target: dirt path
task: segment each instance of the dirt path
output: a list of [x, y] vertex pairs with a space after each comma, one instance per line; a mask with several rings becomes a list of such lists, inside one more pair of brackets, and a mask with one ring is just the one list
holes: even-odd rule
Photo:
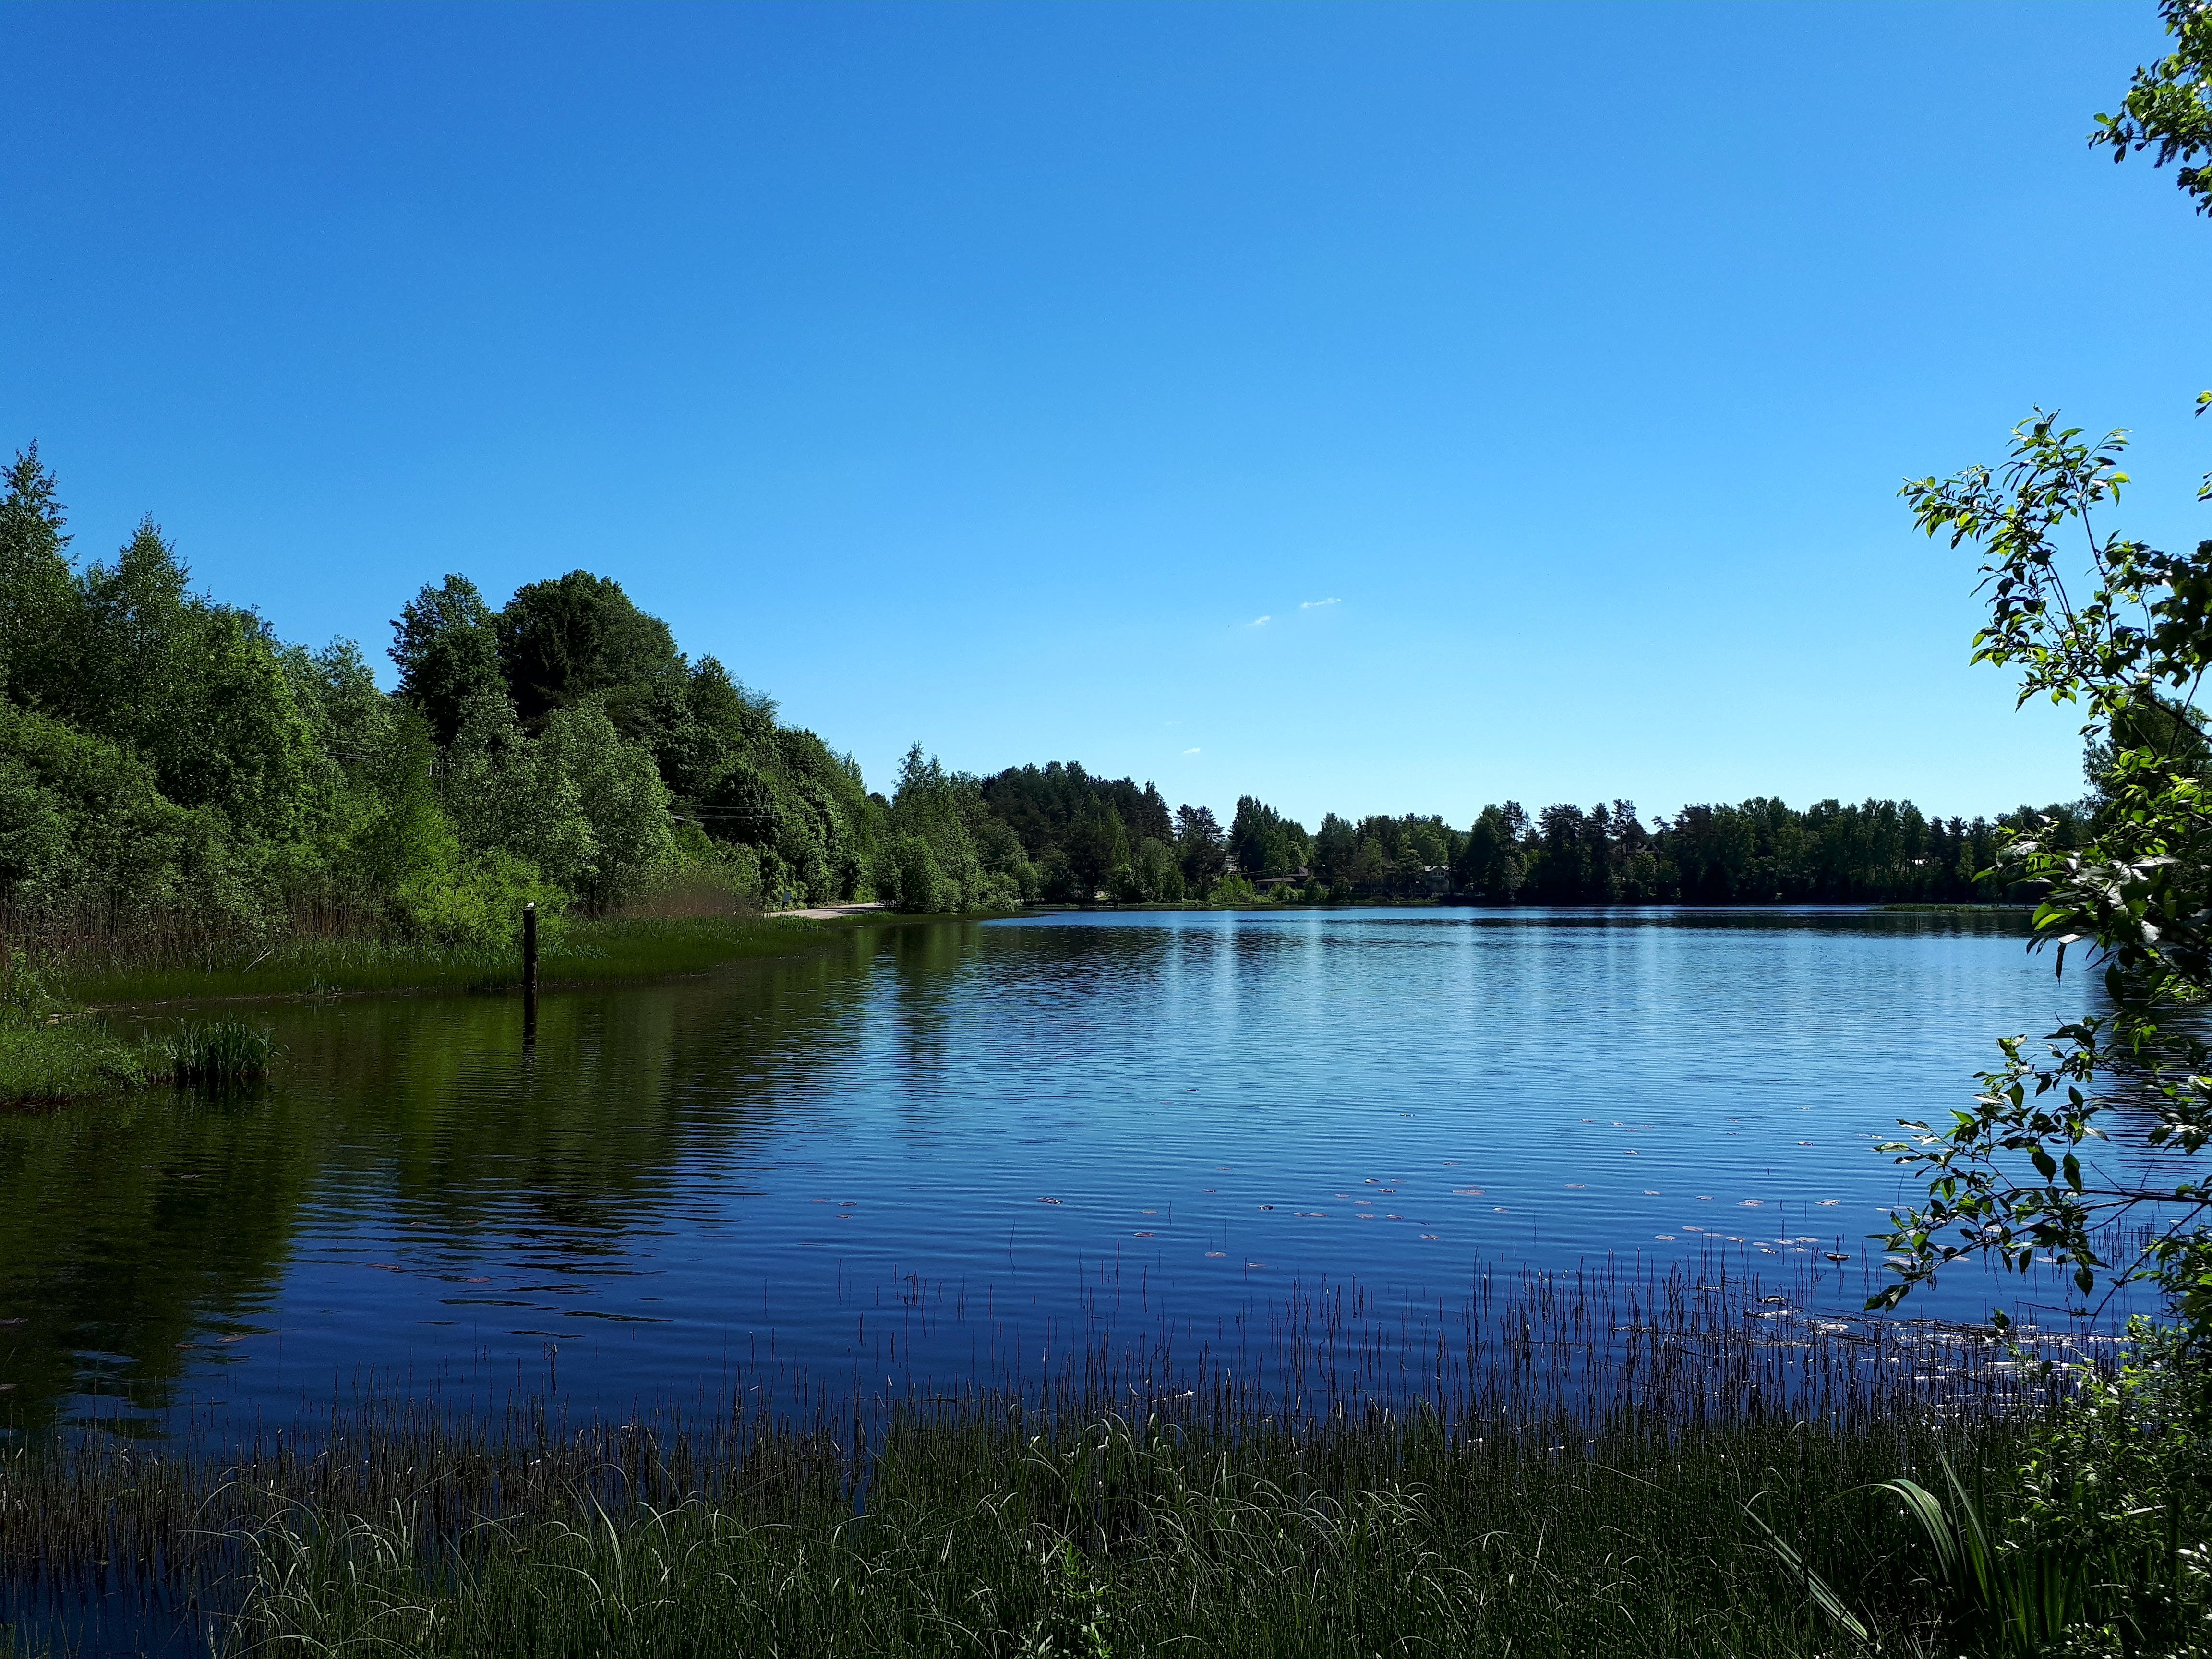
[[767, 913], [768, 916], [823, 921], [880, 912], [885, 908], [880, 902], [867, 902], [779, 910]]

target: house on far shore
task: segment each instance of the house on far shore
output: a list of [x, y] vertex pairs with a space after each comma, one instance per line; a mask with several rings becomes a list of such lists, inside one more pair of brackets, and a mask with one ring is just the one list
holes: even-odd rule
[[1269, 892], [1286, 886], [1302, 888], [1311, 880], [1311, 872], [1303, 867], [1291, 874], [1258, 878], [1253, 884], [1256, 891]]

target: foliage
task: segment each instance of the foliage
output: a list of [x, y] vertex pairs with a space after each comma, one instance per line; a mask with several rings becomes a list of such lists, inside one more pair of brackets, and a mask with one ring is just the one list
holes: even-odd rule
[[2175, 39], [2177, 50], [2152, 66], [2138, 67], [2119, 115], [2098, 113], [2091, 146], [2110, 146], [2118, 162], [2130, 153], [2155, 149], [2155, 166], [2183, 161], [2175, 176], [2180, 189], [2196, 198], [2198, 212], [2212, 214], [2212, 166], [2186, 166], [2200, 156], [2212, 156], [2212, 4], [2204, 0], [2160, 0], [2160, 10], [2167, 32]]
[[[2212, 981], [2212, 793], [2201, 774], [2204, 738], [2194, 699], [2212, 655], [2212, 540], [2173, 556], [2096, 527], [2092, 514], [2119, 499], [2123, 434], [2091, 442], [2040, 412], [2016, 431], [2008, 464], [1905, 486], [1921, 528], [1980, 545], [1991, 616], [1975, 640], [1975, 659], [2021, 672], [2021, 702], [2039, 696], [2083, 708], [2100, 767], [2103, 797], [2084, 837], [2051, 821], [2014, 836], [2002, 850], [2009, 869], [2042, 888], [2033, 942], [2053, 947], [2061, 974], [2069, 946], [2086, 945], [2101, 959], [2107, 1010], [2063, 1025], [2038, 1053], [2010, 1036], [1971, 1109], [1954, 1111], [1948, 1126], [1907, 1122], [1912, 1139], [1887, 1147], [1928, 1182], [1925, 1203], [1898, 1212], [1890, 1240], [1900, 1275], [1878, 1300], [1891, 1304], [1952, 1261], [1984, 1254], [2022, 1273], [2040, 1256], [2067, 1267], [2085, 1297], [2105, 1277], [2154, 1276], [2191, 1328], [2212, 1329], [2212, 1215], [2195, 1158], [2212, 1134], [2212, 1049], [2176, 1018]], [[2108, 1170], [2084, 1155], [2106, 1137], [2108, 1108], [2122, 1103], [2148, 1158]], [[2150, 1243], [2131, 1261], [2107, 1262], [2111, 1224], [2141, 1212], [2154, 1223]], [[2067, 562], [2058, 535], [2069, 526], [2081, 536], [2082, 563]]]
[[507, 689], [524, 721], [535, 725], [556, 709], [572, 708], [590, 697], [608, 700], [626, 726], [649, 721], [653, 693], [684, 672], [667, 624], [638, 609], [617, 582], [578, 569], [556, 580], [526, 584], [518, 590], [495, 621], [499, 661]]
[[886, 817], [886, 850], [877, 875], [879, 896], [892, 908], [919, 914], [958, 913], [1014, 908], [1038, 892], [1039, 878], [1013, 831], [990, 811], [977, 778], [947, 772], [915, 742], [902, 759], [897, 789]]
[[2043, 1574], [2072, 1577], [2064, 1635], [2075, 1651], [2212, 1653], [2212, 1373], [2199, 1335], [2138, 1318], [2130, 1323], [2130, 1353], [2116, 1375], [2081, 1369], [2075, 1395], [2053, 1424], [2038, 1434], [2021, 1478], [2021, 1512], [2001, 1545], [2006, 1554], [2045, 1563]]
[[1252, 796], [1240, 798], [1228, 836], [1228, 850], [1240, 871], [1249, 878], [1281, 877], [1303, 872], [1310, 850], [1310, 840], [1302, 824], [1287, 818]]
[[399, 672], [399, 695], [428, 718], [440, 743], [452, 743], [471, 700], [504, 690], [498, 642], [493, 617], [475, 585], [462, 575], [448, 574], [441, 587], [425, 586], [392, 624], [396, 639], [390, 653]]
[[[888, 804], [869, 795], [853, 759], [778, 721], [773, 702], [738, 684], [714, 657], [688, 660], [663, 622], [638, 610], [617, 583], [583, 571], [525, 586], [495, 614], [461, 574], [422, 588], [392, 624], [398, 690], [387, 696], [351, 641], [314, 650], [278, 641], [256, 613], [195, 593], [187, 566], [149, 520], [107, 563], [74, 562], [53, 477], [32, 447], [0, 479], [0, 914], [13, 935], [62, 949], [118, 939], [234, 939], [269, 950], [289, 936], [339, 933], [445, 949], [504, 948], [527, 901], [554, 921], [568, 908], [605, 915], [682, 890], [748, 907], [871, 896]], [[1012, 834], [970, 804], [964, 821], [980, 870], [955, 870], [946, 903], [1013, 903], [1036, 884]]]

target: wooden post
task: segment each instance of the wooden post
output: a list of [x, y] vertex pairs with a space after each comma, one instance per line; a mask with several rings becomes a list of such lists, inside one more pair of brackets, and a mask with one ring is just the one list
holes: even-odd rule
[[525, 1042], [526, 1047], [534, 1045], [537, 1009], [538, 969], [538, 919], [535, 902], [526, 903], [523, 916], [523, 970], [525, 1005]]

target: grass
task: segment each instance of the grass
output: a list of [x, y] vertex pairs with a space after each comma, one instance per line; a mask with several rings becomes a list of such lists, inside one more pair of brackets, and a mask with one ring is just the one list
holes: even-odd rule
[[130, 1040], [118, 1037], [97, 1017], [78, 1014], [0, 1021], [0, 1105], [58, 1103], [109, 1090], [143, 1086], [167, 1080], [182, 1085], [244, 1081], [264, 1076], [282, 1055], [269, 1031], [239, 1020], [188, 1022], [162, 1038]]
[[[82, 939], [46, 940], [35, 971], [19, 950], [0, 956], [0, 1104], [51, 1103], [167, 1079], [193, 1082], [261, 1076], [275, 1057], [265, 1035], [232, 1021], [191, 1027], [151, 1043], [113, 1036], [98, 1011], [187, 1002], [380, 993], [514, 991], [522, 981], [519, 945], [441, 945], [305, 932], [270, 945], [222, 939], [88, 932]], [[565, 920], [548, 929], [538, 962], [541, 988], [627, 982], [700, 973], [734, 960], [799, 955], [853, 927], [939, 920], [872, 914], [830, 921], [726, 915]]]
[[234, 1019], [185, 1023], [166, 1040], [166, 1055], [170, 1079], [179, 1085], [242, 1081], [264, 1076], [282, 1054], [270, 1032]]
[[[52, 1539], [57, 1502], [223, 1517], [228, 1589], [185, 1592], [214, 1610], [221, 1652], [378, 1650], [407, 1656], [1378, 1654], [1811, 1656], [1838, 1651], [1837, 1627], [1745, 1516], [1755, 1503], [1812, 1558], [1842, 1555], [1869, 1522], [1838, 1497], [1892, 1471], [1914, 1436], [1829, 1433], [1785, 1422], [1710, 1426], [1670, 1439], [1626, 1421], [1556, 1452], [1541, 1425], [1449, 1425], [1416, 1413], [1296, 1429], [1267, 1422], [1218, 1424], [1158, 1411], [1028, 1421], [1018, 1414], [902, 1415], [865, 1448], [793, 1429], [757, 1432], [702, 1470], [694, 1447], [633, 1431], [489, 1448], [419, 1441], [357, 1457], [227, 1470], [231, 1484], [124, 1454], [78, 1472], [9, 1472], [14, 1559], [55, 1553], [22, 1533], [40, 1510]], [[1894, 1571], [1854, 1587], [1881, 1635], [1897, 1640], [1926, 1616]], [[1954, 1455], [2001, 1458], [2009, 1443], [1990, 1433], [1951, 1437]], [[506, 1514], [456, 1501], [470, 1487], [482, 1504], [496, 1474]], [[712, 1479], [713, 1494], [684, 1491], [686, 1475]]]
[[[72, 997], [95, 1005], [404, 991], [477, 991], [513, 989], [521, 983], [520, 947], [416, 944], [362, 938], [304, 936], [262, 949], [225, 944], [154, 961], [93, 962], [64, 969], [62, 978]], [[818, 944], [835, 924], [755, 916], [568, 921], [541, 949], [538, 981], [542, 987], [622, 981], [700, 972], [734, 959], [793, 954]]]
[[22, 1437], [0, 1455], [0, 1637], [27, 1650], [152, 1651], [180, 1634], [216, 1654], [568, 1655], [1150, 1655], [1839, 1656], [1863, 1651], [1846, 1620], [1891, 1652], [1937, 1651], [1946, 1607], [1910, 1518], [1877, 1482], [2008, 1476], [2049, 1391], [1983, 1334], [1917, 1325], [1840, 1322], [1692, 1273], [1530, 1276], [1478, 1297], [1464, 1345], [1324, 1294], [1274, 1310], [1262, 1368], [1099, 1347], [1064, 1356], [1049, 1382], [868, 1399], [788, 1376], [741, 1372], [691, 1412], [570, 1424], [544, 1399], [459, 1417], [394, 1398], [355, 1401], [322, 1424], [216, 1454], [143, 1448], [98, 1435]]
[[112, 1036], [103, 1022], [87, 1018], [51, 1015], [40, 1018], [0, 1018], [0, 1103], [56, 1102], [114, 1088], [152, 1082], [160, 1070], [160, 1057], [143, 1044]]

